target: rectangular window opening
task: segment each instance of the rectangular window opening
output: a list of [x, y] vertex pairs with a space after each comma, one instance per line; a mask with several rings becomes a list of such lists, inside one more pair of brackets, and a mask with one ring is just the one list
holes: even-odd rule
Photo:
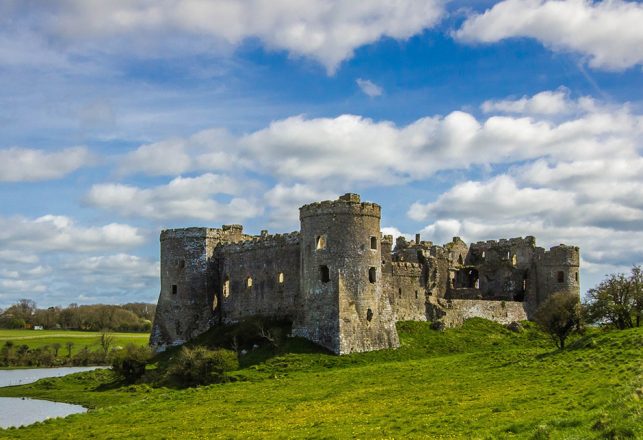
[[565, 281], [565, 275], [563, 271], [558, 271], [557, 275], [557, 279], [558, 283], [564, 283]]
[[377, 279], [377, 271], [375, 267], [371, 267], [369, 270], [369, 282], [371, 283], [375, 283]]
[[178, 286], [176, 285], [172, 285], [172, 294], [175, 295], [178, 293]]
[[373, 237], [370, 238], [370, 249], [375, 250], [377, 249], [377, 238], [373, 236]]
[[326, 283], [330, 281], [330, 275], [328, 266], [324, 265], [319, 266], [320, 280], [322, 283]]

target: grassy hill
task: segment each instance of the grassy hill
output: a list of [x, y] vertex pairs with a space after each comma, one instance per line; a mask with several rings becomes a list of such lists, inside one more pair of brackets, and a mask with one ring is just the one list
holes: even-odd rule
[[[467, 321], [462, 328], [439, 332], [430, 329], [426, 323], [399, 323], [402, 347], [398, 350], [376, 352], [336, 357], [298, 339], [289, 339], [278, 356], [268, 347], [258, 348], [241, 357], [242, 369], [232, 374], [238, 381], [192, 389], [154, 388], [146, 384], [128, 386], [117, 384], [109, 370], [86, 373], [59, 379], [47, 379], [31, 385], [0, 389], [0, 396], [28, 396], [83, 404], [94, 409], [87, 414], [54, 420], [19, 429], [0, 430], [1, 438], [418, 438], [554, 438], [577, 439], [600, 438], [643, 438], [641, 411], [643, 330], [638, 329], [616, 332], [594, 331], [572, 343], [567, 351], [556, 351], [545, 337], [529, 325], [523, 333], [514, 333], [497, 324], [476, 319]], [[214, 333], [202, 337], [201, 343], [211, 343], [222, 336]]]

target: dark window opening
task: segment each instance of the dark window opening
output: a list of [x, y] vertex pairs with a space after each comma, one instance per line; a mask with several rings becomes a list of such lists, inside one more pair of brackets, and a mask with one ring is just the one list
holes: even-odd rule
[[370, 240], [370, 247], [372, 250], [376, 250], [377, 248], [377, 238], [375, 237], [371, 237]]
[[319, 268], [320, 276], [320, 280], [322, 283], [326, 283], [330, 281], [330, 275], [328, 266], [322, 264]]
[[418, 292], [416, 289], [415, 294], [415, 298], [418, 299], [419, 295], [418, 297]]
[[399, 298], [402, 298], [402, 290], [400, 287], [398, 290], [398, 294]]
[[579, 274], [577, 271], [575, 274], [575, 281], [578, 282], [579, 280]]
[[377, 272], [375, 267], [371, 267], [369, 270], [369, 282], [371, 283], [375, 283], [377, 279]]
[[367, 311], [367, 321], [371, 321], [373, 317], [373, 313], [371, 309], [369, 308]]
[[462, 269], [457, 271], [454, 280], [454, 288], [479, 288], [479, 273], [477, 269]]
[[564, 283], [565, 281], [565, 275], [563, 271], [558, 271], [557, 276], [557, 282], [560, 283]]
[[179, 265], [179, 269], [184, 269], [185, 267], [185, 260], [181, 259], [179, 262], [178, 267]]
[[461, 265], [463, 264], [463, 260], [462, 255], [459, 255], [458, 259], [458, 263]]
[[172, 294], [176, 295], [178, 292], [178, 286], [176, 285], [172, 285]]

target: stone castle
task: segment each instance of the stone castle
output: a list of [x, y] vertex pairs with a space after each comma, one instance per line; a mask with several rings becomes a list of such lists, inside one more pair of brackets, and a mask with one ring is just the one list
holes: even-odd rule
[[382, 235], [380, 228], [381, 207], [374, 203], [362, 203], [358, 194], [346, 194], [337, 200], [308, 204], [300, 208], [301, 232], [272, 235], [263, 230], [259, 236], [245, 235], [241, 225], [225, 225], [221, 228], [190, 228], [161, 231], [161, 290], [150, 344], [160, 351], [169, 345], [179, 345], [214, 326], [228, 324], [252, 317], [286, 319], [292, 321], [292, 335], [306, 338], [338, 354], [399, 347], [395, 323], [402, 320], [439, 321], [448, 327], [458, 325], [470, 317], [481, 317], [504, 323], [529, 319], [541, 303], [554, 293], [562, 291], [579, 295], [579, 247], [562, 245], [546, 250], [536, 246], [534, 237], [505, 239], [467, 244], [457, 237], [443, 246], [420, 240], [419, 233], [412, 242], [399, 236], [394, 244], [391, 235]]

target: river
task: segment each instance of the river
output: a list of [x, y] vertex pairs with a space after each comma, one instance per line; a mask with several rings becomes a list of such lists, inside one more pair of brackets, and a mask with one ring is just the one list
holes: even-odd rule
[[[82, 413], [88, 411], [83, 406], [26, 398], [6, 398], [0, 397], [0, 428], [17, 427], [56, 417], [64, 417], [71, 414]], [[12, 370], [0, 370], [0, 387], [28, 384], [47, 377], [58, 377], [70, 374], [105, 367], [63, 367], [59, 368], [18, 369]]]

